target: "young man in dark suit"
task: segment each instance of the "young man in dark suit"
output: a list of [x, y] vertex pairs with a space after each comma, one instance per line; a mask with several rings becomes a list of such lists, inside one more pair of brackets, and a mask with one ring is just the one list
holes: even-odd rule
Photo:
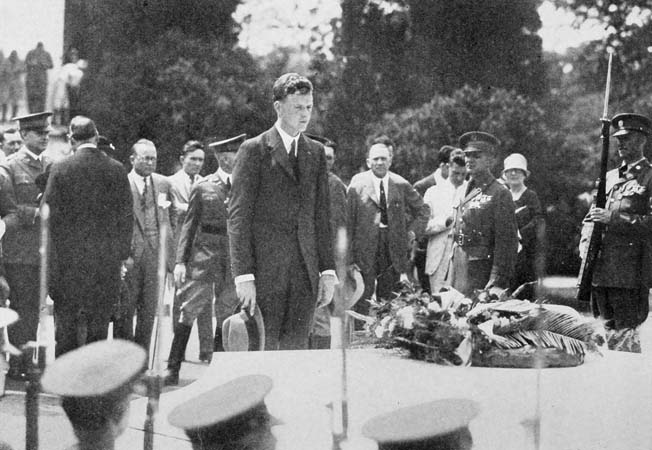
[[302, 135], [309, 123], [313, 104], [312, 85], [308, 79], [295, 73], [287, 73], [278, 78], [273, 87], [274, 106], [278, 119], [271, 129], [243, 143], [238, 152], [234, 169], [228, 221], [232, 267], [238, 298], [252, 314], [257, 303], [264, 317], [267, 349], [307, 349], [310, 327], [319, 291], [321, 304], [331, 302], [336, 281], [330, 235], [328, 178], [323, 146]]
[[54, 304], [57, 343], [55, 353], [59, 356], [86, 343], [106, 339], [109, 321], [118, 300], [121, 264], [129, 255], [133, 223], [132, 208], [132, 198], [126, 172], [122, 165], [97, 148], [98, 133], [93, 121], [87, 117], [77, 116], [70, 121], [69, 139], [77, 149], [72, 156], [54, 164], [51, 169], [43, 201], [50, 207], [50, 227], [52, 251], [51, 270], [49, 288]]

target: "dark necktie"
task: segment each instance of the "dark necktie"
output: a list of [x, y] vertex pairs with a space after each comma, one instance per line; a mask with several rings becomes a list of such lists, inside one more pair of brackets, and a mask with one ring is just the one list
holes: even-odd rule
[[141, 205], [142, 209], [146, 209], [146, 205], [148, 192], [148, 181], [149, 177], [143, 177], [144, 182], [143, 193], [142, 191], [141, 201]]
[[291, 147], [289, 154], [288, 153], [290, 163], [296, 178], [299, 179], [299, 173], [298, 160], [296, 144], [296, 140], [292, 140]]
[[193, 186], [195, 181], [195, 175], [189, 175], [190, 181], [190, 188], [192, 189]]
[[381, 219], [381, 224], [385, 225], [385, 227], [388, 223], [387, 205], [384, 184], [381, 179], [380, 186], [380, 196], [379, 201], [380, 199]]
[[227, 177], [226, 184], [227, 191], [230, 191], [231, 187], [231, 184], [230, 177]]

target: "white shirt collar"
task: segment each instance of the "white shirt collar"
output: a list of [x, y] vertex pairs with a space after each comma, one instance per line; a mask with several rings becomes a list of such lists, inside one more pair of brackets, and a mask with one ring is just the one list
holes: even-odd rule
[[439, 184], [445, 181], [446, 179], [442, 177], [441, 171], [442, 173], [441, 168], [437, 168], [433, 175], [434, 178], [436, 183]]
[[197, 174], [193, 175], [186, 173], [182, 168], [181, 171], [183, 173], [183, 177], [188, 186], [197, 181], [199, 176]]
[[[140, 193], [142, 194], [144, 189], [145, 183], [145, 177], [142, 176], [137, 173], [136, 173], [134, 169], [133, 168], [129, 175], [134, 181]], [[151, 175], [147, 177], [147, 178], [151, 177]]]
[[26, 147], [25, 145], [24, 147], [23, 147], [26, 153], [33, 159], [39, 161], [41, 161], [41, 155], [37, 155]]
[[226, 173], [220, 166], [217, 171], [217, 174], [220, 179], [221, 180], [225, 183], [231, 179], [231, 174]]
[[[274, 126], [275, 126], [283, 142], [286, 152], [289, 153], [291, 149], [291, 144], [293, 140], [298, 140], [300, 133], [293, 137], [291, 136], [282, 129], [280, 125], [280, 120], [277, 120], [277, 121]], [[297, 141], [297, 145], [298, 147], [298, 143]]]
[[98, 147], [94, 144], [90, 143], [85, 143], [78, 146], [77, 149], [78, 150], [82, 148], [88, 148], [95, 149]]
[[375, 191], [377, 196], [379, 197], [380, 195], [380, 184], [382, 181], [386, 197], [388, 194], [388, 186], [389, 172], [387, 172], [387, 173], [382, 179], [377, 177], [372, 173], [371, 174]]

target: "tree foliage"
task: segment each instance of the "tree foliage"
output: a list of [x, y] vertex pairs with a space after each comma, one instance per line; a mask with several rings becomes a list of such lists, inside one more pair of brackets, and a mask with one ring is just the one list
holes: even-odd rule
[[[110, 137], [124, 156], [138, 138], [152, 139], [159, 150], [159, 172], [169, 173], [177, 161], [177, 155], [184, 142], [190, 139], [206, 140], [229, 137], [244, 132], [254, 136], [270, 124], [273, 116], [268, 94], [271, 82], [258, 68], [255, 61], [245, 50], [236, 48], [238, 28], [231, 16], [238, 0], [179, 0], [138, 1], [106, 0], [86, 3], [82, 10], [91, 26], [87, 31], [80, 30], [80, 35], [89, 37], [97, 33], [102, 39], [87, 39], [102, 45], [86, 48], [87, 53], [93, 54], [84, 86], [84, 108], [86, 113], [97, 121], [100, 131]], [[211, 170], [212, 158], [206, 158]]]
[[448, 95], [465, 85], [491, 90], [505, 88], [536, 99], [546, 93], [545, 68], [543, 63], [540, 37], [536, 34], [541, 25], [536, 9], [538, 0], [497, 0], [489, 2], [478, 0], [395, 0], [362, 2], [343, 0], [341, 24], [335, 36], [333, 52], [340, 70], [329, 102], [325, 131], [340, 141], [349, 152], [343, 156], [349, 164], [364, 154], [364, 126], [385, 113], [408, 107], [415, 107], [430, 101], [436, 95]]
[[[606, 31], [605, 39], [591, 42], [584, 46], [576, 57], [574, 63], [583, 75], [580, 80], [585, 86], [598, 90], [606, 72], [607, 58], [605, 54], [608, 48], [615, 52], [614, 77], [614, 98], [625, 106], [633, 105], [640, 97], [648, 97], [652, 83], [649, 76], [652, 66], [650, 55], [652, 51], [652, 4], [646, 0], [612, 0], [608, 2], [600, 0], [555, 0], [556, 5], [571, 11], [578, 17], [578, 23], [590, 19], [601, 21]], [[646, 104], [648, 113], [652, 101], [648, 100]]]
[[[470, 130], [483, 130], [495, 134], [501, 141], [493, 173], [500, 177], [504, 157], [517, 151], [525, 156], [532, 173], [526, 184], [535, 190], [548, 211], [548, 269], [554, 273], [576, 274], [579, 262], [576, 252], [578, 231], [584, 211], [577, 199], [578, 195], [592, 186], [597, 169], [584, 167], [585, 160], [592, 160], [599, 140], [579, 140], [565, 134], [567, 130], [556, 128], [543, 108], [523, 95], [503, 89], [486, 89], [466, 86], [448, 95], [436, 96], [429, 102], [415, 108], [407, 108], [394, 113], [388, 113], [365, 129], [368, 138], [385, 133], [396, 142], [392, 170], [413, 182], [429, 173], [425, 161], [433, 157], [441, 146], [447, 144], [457, 145], [459, 135]], [[582, 107], [581, 112], [592, 111], [598, 98], [593, 98]]]

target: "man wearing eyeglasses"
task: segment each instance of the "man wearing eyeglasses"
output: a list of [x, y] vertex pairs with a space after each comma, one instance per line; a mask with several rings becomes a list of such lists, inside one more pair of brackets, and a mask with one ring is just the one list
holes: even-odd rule
[[[36, 178], [44, 172], [49, 162], [42, 153], [47, 149], [51, 129], [49, 119], [51, 112], [41, 112], [11, 119], [18, 122], [23, 144], [14, 156], [0, 165], [0, 215], [6, 226], [6, 234], [3, 240], [3, 253], [6, 275], [11, 290], [10, 307], [18, 313], [21, 320], [8, 329], [10, 342], [19, 347], [31, 340], [36, 340], [39, 315], [39, 271], [40, 257], [39, 253], [40, 235], [39, 205], [40, 191], [36, 184]], [[8, 376], [15, 379], [24, 379], [26, 369], [22, 364], [19, 357], [10, 358], [10, 368]]]

